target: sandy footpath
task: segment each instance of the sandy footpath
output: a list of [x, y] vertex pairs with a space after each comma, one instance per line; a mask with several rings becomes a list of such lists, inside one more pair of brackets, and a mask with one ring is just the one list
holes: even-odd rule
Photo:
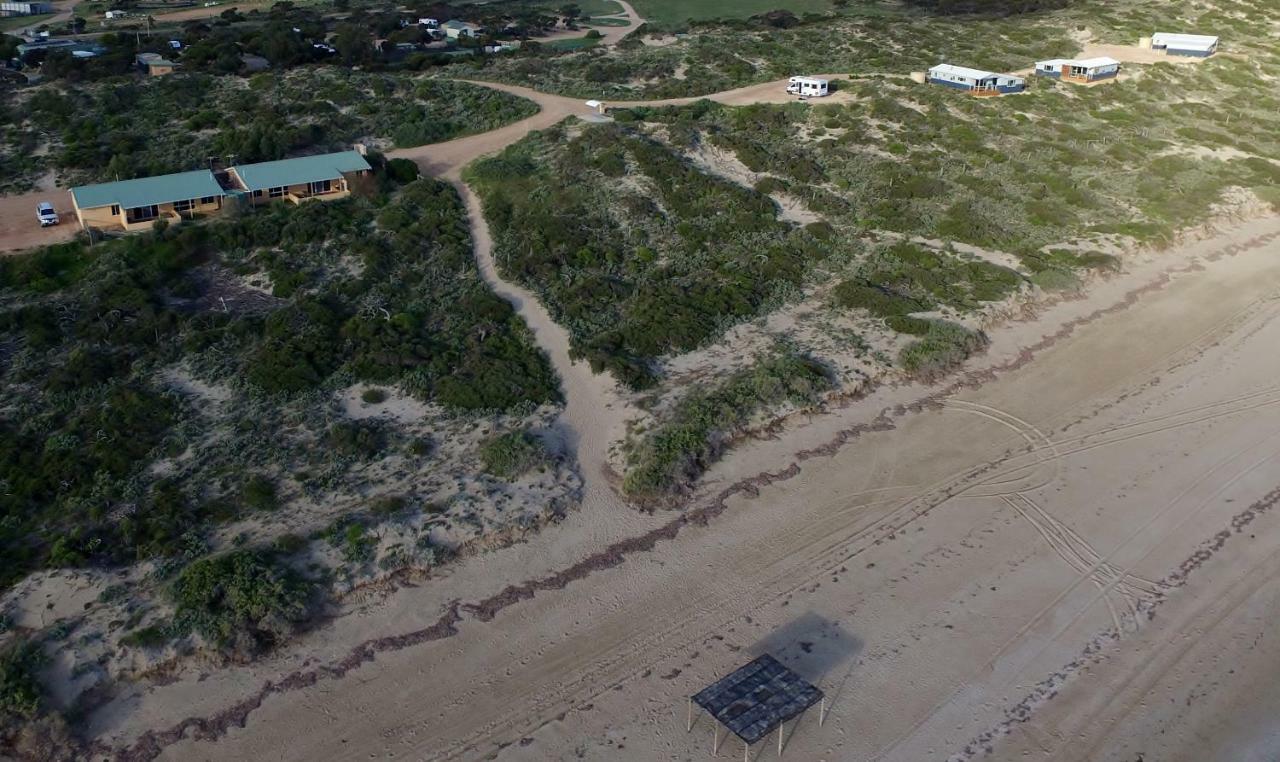
[[1268, 508], [1279, 499], [1280, 393], [1274, 347], [1280, 336], [1280, 218], [1267, 218], [1133, 266], [1127, 275], [1096, 285], [1089, 298], [1048, 307], [1038, 320], [998, 330], [991, 351], [950, 387], [884, 389], [843, 410], [794, 424], [774, 439], [749, 444], [713, 470], [689, 514], [645, 516], [601, 500], [526, 544], [465, 561], [445, 577], [395, 594], [381, 607], [339, 621], [265, 663], [182, 679], [108, 704], [89, 717], [90, 726], [120, 759], [369, 759], [574, 758], [699, 759], [710, 755], [711, 726], [704, 717], [686, 734], [683, 697], [757, 653], [769, 650], [820, 684], [833, 701], [824, 727], [811, 716], [788, 728], [787, 757], [808, 759], [1017, 759], [1024, 753], [1077, 760], [1081, 742], [1095, 744], [1097, 758], [1204, 759], [1220, 747], [1273, 758], [1277, 750], [1265, 719], [1280, 707], [1280, 690], [1257, 676], [1280, 668], [1280, 650], [1265, 638], [1278, 593], [1272, 584], [1280, 521]]

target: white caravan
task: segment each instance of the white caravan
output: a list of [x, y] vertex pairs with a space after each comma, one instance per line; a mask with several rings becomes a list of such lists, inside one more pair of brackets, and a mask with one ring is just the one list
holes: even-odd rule
[[821, 97], [829, 95], [829, 80], [810, 77], [795, 76], [789, 78], [786, 90], [789, 93], [798, 95], [802, 97]]

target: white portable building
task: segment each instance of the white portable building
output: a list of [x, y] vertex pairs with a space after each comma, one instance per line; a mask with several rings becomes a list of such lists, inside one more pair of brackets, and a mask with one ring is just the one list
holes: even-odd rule
[[1198, 57], [1207, 57], [1213, 55], [1216, 51], [1219, 40], [1217, 36], [1175, 33], [1154, 33], [1151, 39], [1151, 48], [1155, 50], [1164, 50], [1170, 55], [1176, 55]]

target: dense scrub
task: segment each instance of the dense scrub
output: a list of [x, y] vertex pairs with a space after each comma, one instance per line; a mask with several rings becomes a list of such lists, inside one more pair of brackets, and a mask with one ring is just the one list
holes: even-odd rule
[[[749, 169], [770, 175], [770, 183], [799, 196], [830, 220], [862, 228], [964, 243], [1016, 254], [1030, 273], [1114, 268], [1114, 261], [1090, 249], [1074, 252], [1061, 244], [1101, 236], [1124, 236], [1142, 243], [1167, 243], [1176, 231], [1205, 219], [1228, 186], [1241, 186], [1269, 199], [1280, 175], [1272, 158], [1280, 155], [1280, 146], [1268, 116], [1280, 103], [1265, 71], [1256, 64], [1220, 57], [1196, 66], [1157, 65], [1145, 67], [1130, 80], [1087, 89], [1037, 80], [1028, 94], [986, 102], [946, 89], [890, 79], [843, 84], [858, 100], [846, 105], [727, 108], [706, 102], [681, 109], [637, 109], [625, 118], [663, 124], [673, 140], [690, 146], [703, 141], [732, 152]], [[1185, 97], [1205, 105], [1187, 108]]]
[[87, 247], [75, 242], [0, 261], [0, 347], [4, 361], [0, 408], [0, 559], [5, 586], [38, 567], [125, 563], [153, 556], [198, 556], [206, 526], [277, 506], [276, 480], [289, 473], [297, 487], [317, 496], [339, 487], [347, 470], [405, 442], [375, 422], [334, 422], [324, 410], [333, 392], [359, 380], [378, 382], [454, 411], [524, 410], [559, 398], [554, 376], [509, 305], [486, 289], [475, 269], [462, 210], [454, 189], [431, 179], [407, 185], [392, 201], [382, 197], [290, 207], [281, 203], [230, 219], [166, 229]]
[[945, 59], [997, 70], [1011, 70], [1029, 65], [1047, 50], [1070, 49], [1071, 43], [1060, 28], [1028, 24], [1020, 20], [984, 17], [979, 20], [921, 19], [919, 11], [894, 4], [849, 3], [836, 15], [791, 16], [793, 22], [781, 25], [766, 15], [738, 23], [708, 22], [692, 25], [690, 36], [668, 47], [643, 46], [638, 40], [611, 51], [596, 49], [554, 58], [519, 56], [464, 63], [449, 67], [448, 74], [485, 77], [580, 97], [623, 99], [701, 95], [802, 73], [902, 74], [924, 69]]
[[816, 403], [822, 393], [832, 386], [826, 370], [811, 359], [789, 352], [783, 352], [760, 360], [748, 369], [736, 373], [710, 389], [694, 391], [677, 403], [654, 430], [644, 435], [629, 457], [629, 467], [623, 483], [624, 491], [635, 498], [654, 498], [685, 486], [694, 480], [717, 458], [734, 437], [740, 435], [756, 415], [769, 412], [784, 404], [800, 407]]
[[469, 178], [482, 196], [503, 271], [538, 290], [558, 320], [570, 329], [574, 351], [588, 359], [596, 370], [608, 370], [633, 387], [645, 387], [653, 382], [653, 363], [659, 355], [690, 350], [722, 331], [726, 326], [755, 314], [800, 284], [810, 260], [821, 256], [818, 237], [778, 219], [774, 203], [762, 194], [699, 171], [660, 143], [622, 127], [592, 126], [573, 138], [561, 129], [533, 136], [497, 157], [474, 164]]
[[[15, 126], [8, 131], [5, 164], [18, 174], [6, 180], [28, 179], [43, 166], [55, 169], [75, 182], [106, 181], [206, 167], [209, 157], [242, 163], [277, 159], [299, 152], [344, 149], [361, 140], [412, 147], [485, 131], [536, 113], [534, 103], [512, 95], [464, 83], [429, 81], [402, 74], [370, 74], [316, 66], [282, 74], [265, 72], [249, 79], [205, 74], [181, 74], [139, 80], [129, 77], [68, 86], [48, 85], [31, 90], [11, 102]], [[44, 162], [20, 158], [21, 153], [46, 140], [52, 145]], [[26, 121], [18, 122], [18, 111], [25, 112]]]

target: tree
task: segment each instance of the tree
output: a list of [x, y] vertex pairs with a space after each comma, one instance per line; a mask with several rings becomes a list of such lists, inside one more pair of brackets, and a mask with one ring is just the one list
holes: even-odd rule
[[371, 61], [373, 57], [373, 49], [368, 33], [363, 27], [350, 23], [342, 23], [337, 26], [334, 42], [334, 46], [344, 63], [348, 65], [359, 65]]
[[559, 15], [563, 17], [566, 25], [570, 27], [574, 26], [576, 19], [580, 17], [582, 12], [578, 5], [574, 3], [567, 3], [558, 9]]

